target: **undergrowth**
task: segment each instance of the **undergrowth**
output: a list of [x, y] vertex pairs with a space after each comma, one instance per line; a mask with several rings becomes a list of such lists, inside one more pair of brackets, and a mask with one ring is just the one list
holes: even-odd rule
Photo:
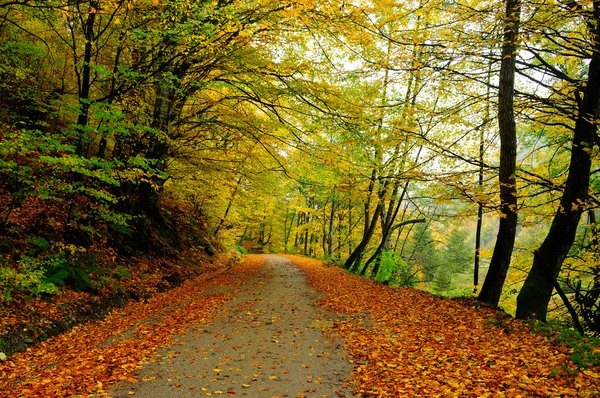
[[584, 369], [597, 366], [600, 366], [600, 338], [592, 336], [582, 336], [576, 331], [564, 325], [552, 322], [546, 323], [532, 320], [528, 322], [531, 330], [546, 337], [555, 343], [570, 348], [572, 352], [569, 359], [577, 366], [577, 369]]

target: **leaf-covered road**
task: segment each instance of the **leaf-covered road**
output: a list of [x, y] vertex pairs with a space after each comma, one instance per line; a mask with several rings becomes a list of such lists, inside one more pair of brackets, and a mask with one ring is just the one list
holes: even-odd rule
[[176, 397], [180, 396], [311, 397], [361, 396], [367, 397], [600, 397], [600, 373], [598, 367], [579, 369], [570, 361], [571, 349], [531, 332], [526, 324], [499, 316], [491, 309], [474, 307], [473, 303], [442, 299], [414, 289], [388, 287], [347, 273], [338, 267], [324, 266], [322, 262], [294, 256], [247, 256], [243, 262], [228, 269], [201, 275], [172, 290], [156, 294], [145, 302], [131, 303], [101, 321], [88, 323], [15, 355], [0, 364], [0, 397]]
[[[265, 256], [267, 260], [266, 267], [240, 289], [228, 303], [213, 315], [213, 322], [208, 325], [198, 325], [175, 339], [172, 345], [157, 352], [155, 356], [156, 360], [143, 368], [137, 378], [144, 382], [126, 384], [112, 392], [113, 397], [169, 397], [227, 395], [247, 397], [300, 396], [322, 397], [351, 396], [351, 391], [342, 387], [343, 380], [349, 378], [352, 367], [342, 356], [342, 341], [328, 338], [321, 333], [322, 328], [332, 325], [332, 314], [313, 305], [317, 299], [316, 293], [305, 283], [305, 278], [290, 260], [275, 256]], [[227, 287], [215, 287], [213, 291], [229, 292]]]

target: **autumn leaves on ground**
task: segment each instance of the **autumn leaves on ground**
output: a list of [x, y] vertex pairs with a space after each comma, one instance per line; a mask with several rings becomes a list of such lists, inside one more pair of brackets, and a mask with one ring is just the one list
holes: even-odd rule
[[351, 320], [335, 324], [331, 331], [343, 337], [355, 367], [352, 382], [357, 392], [367, 396], [508, 396], [597, 396], [600, 392], [600, 375], [597, 369], [570, 374], [569, 349], [552, 344], [544, 338], [532, 334], [524, 324], [514, 321], [498, 327], [494, 311], [490, 309], [474, 309], [467, 303], [435, 297], [427, 293], [407, 288], [392, 288], [350, 275], [335, 267], [323, 267], [319, 261], [297, 258], [296, 262], [307, 274], [311, 285], [328, 294], [319, 304], [333, 311], [352, 314], [367, 313], [371, 324], [365, 326]]
[[[323, 294], [315, 304], [330, 312], [335, 322], [324, 323], [323, 332], [330, 339], [343, 339], [344, 354], [353, 368], [344, 382], [358, 396], [475, 396], [599, 396], [600, 374], [597, 368], [577, 369], [569, 360], [570, 350], [530, 331], [526, 324], [506, 320], [488, 308], [475, 308], [472, 302], [443, 299], [413, 289], [388, 287], [351, 275], [337, 267], [300, 257], [287, 256], [303, 271], [310, 286], [297, 282], [309, 295], [312, 288]], [[240, 287], [265, 270], [265, 257], [250, 255], [240, 264], [203, 274], [174, 289], [156, 294], [146, 301], [135, 302], [111, 313], [106, 319], [85, 324], [14, 355], [0, 365], [0, 395], [8, 397], [109, 396], [117, 384], [129, 386], [127, 395], [135, 395], [138, 388], [153, 377], [140, 376], [140, 371], [159, 349], [171, 345], [175, 337], [191, 329], [201, 335], [206, 324], [218, 329], [218, 320], [213, 321], [215, 313], [238, 294]], [[239, 387], [220, 390], [207, 379], [186, 387], [175, 378], [167, 380], [173, 391], [173, 396], [194, 394], [198, 396], [215, 394], [264, 397], [277, 396], [264, 387], [262, 391], [252, 390], [252, 375], [249, 380], [239, 382]], [[313, 396], [309, 390], [288, 392], [289, 396]], [[271, 322], [254, 322], [249, 327], [258, 328], [271, 326]], [[244, 303], [244, 311], [251, 313], [255, 302]], [[310, 375], [310, 382], [322, 380], [318, 374]], [[285, 377], [273, 377], [273, 382], [285, 383]]]

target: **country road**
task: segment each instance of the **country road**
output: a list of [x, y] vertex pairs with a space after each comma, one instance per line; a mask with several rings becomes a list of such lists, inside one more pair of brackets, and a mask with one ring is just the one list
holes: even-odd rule
[[[324, 335], [322, 329], [331, 325], [336, 315], [313, 306], [319, 295], [307, 284], [302, 273], [287, 259], [273, 255], [265, 255], [267, 263], [262, 271], [242, 287], [228, 303], [214, 314], [212, 323], [189, 329], [186, 333], [175, 339], [173, 344], [156, 352], [156, 362], [150, 362], [138, 373], [140, 382], [121, 385], [110, 392], [113, 397], [177, 397], [226, 395], [246, 397], [352, 397], [352, 389], [343, 386], [344, 381], [349, 379], [352, 366], [344, 357], [343, 342]], [[214, 292], [227, 292], [231, 287], [212, 287]]]

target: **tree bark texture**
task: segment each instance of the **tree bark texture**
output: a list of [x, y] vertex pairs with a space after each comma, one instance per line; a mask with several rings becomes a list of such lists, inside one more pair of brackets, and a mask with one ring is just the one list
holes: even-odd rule
[[501, 216], [497, 238], [488, 272], [478, 299], [493, 306], [497, 307], [510, 263], [515, 240], [517, 221], [517, 208], [516, 185], [515, 177], [517, 144], [516, 135], [516, 126], [514, 114], [514, 89], [517, 49], [520, 19], [520, 0], [506, 0], [503, 44], [499, 86], [498, 105], [499, 134], [501, 139], [499, 178], [500, 190]]

